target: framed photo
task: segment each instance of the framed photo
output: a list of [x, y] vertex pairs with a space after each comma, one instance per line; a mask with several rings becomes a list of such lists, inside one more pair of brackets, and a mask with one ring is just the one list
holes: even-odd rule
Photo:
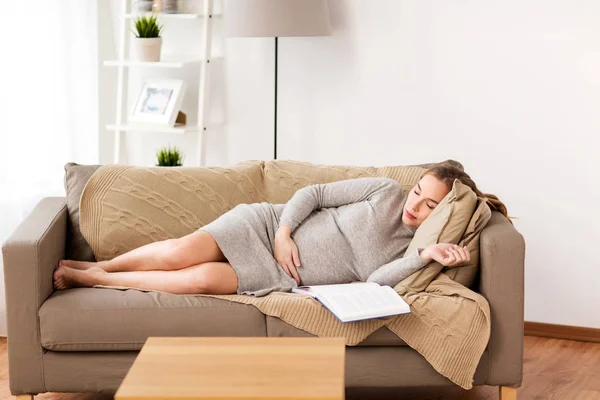
[[173, 127], [179, 111], [186, 87], [186, 83], [182, 80], [168, 79], [155, 79], [145, 81], [143, 84], [132, 113], [129, 118], [129, 122], [139, 124], [149, 124], [164, 125]]

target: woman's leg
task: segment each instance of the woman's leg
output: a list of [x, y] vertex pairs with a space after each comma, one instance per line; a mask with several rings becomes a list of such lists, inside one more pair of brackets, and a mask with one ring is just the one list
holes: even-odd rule
[[223, 262], [209, 262], [177, 270], [165, 271], [107, 272], [100, 268], [96, 267], [85, 270], [81, 270], [60, 266], [54, 273], [54, 287], [59, 290], [74, 287], [91, 287], [95, 285], [118, 286], [132, 287], [140, 289], [155, 290], [177, 294], [233, 294], [237, 293], [238, 281], [237, 275], [229, 263]]
[[169, 239], [148, 244], [116, 257], [111, 260], [94, 263], [69, 260], [60, 260], [59, 266], [63, 265], [75, 269], [84, 270], [94, 267], [99, 267], [108, 272], [163, 270], [167, 271], [181, 269], [204, 263], [226, 261], [225, 257], [213, 237], [205, 231], [196, 231], [177, 239]]

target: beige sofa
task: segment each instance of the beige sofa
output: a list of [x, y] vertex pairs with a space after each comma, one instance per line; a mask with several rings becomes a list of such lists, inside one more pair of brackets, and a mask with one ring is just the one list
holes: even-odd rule
[[[78, 199], [86, 181], [97, 167], [67, 164], [67, 197], [44, 198], [3, 245], [7, 309], [10, 388], [12, 395], [33, 395], [46, 392], [115, 392], [145, 341], [149, 336], [313, 336], [275, 318], [264, 315], [252, 306], [209, 297], [180, 296], [133, 290], [78, 288], [61, 291], [53, 291], [52, 274], [60, 258], [90, 259], [89, 249], [82, 242], [78, 227]], [[495, 212], [481, 235], [480, 274], [473, 287], [487, 298], [491, 306], [492, 326], [491, 337], [474, 377], [474, 384], [519, 387], [522, 379], [524, 239], [503, 216]], [[425, 360], [384, 326], [357, 346], [346, 347], [346, 387], [408, 387], [453, 385], [450, 381], [435, 371]], [[291, 166], [283, 175], [291, 177], [312, 173], [313, 168], [327, 172], [326, 181], [368, 175], [397, 177], [395, 168], [320, 166], [293, 162], [270, 161], [257, 163], [258, 172], [278, 194], [276, 185], [281, 179], [268, 179], [275, 169], [280, 172]]]

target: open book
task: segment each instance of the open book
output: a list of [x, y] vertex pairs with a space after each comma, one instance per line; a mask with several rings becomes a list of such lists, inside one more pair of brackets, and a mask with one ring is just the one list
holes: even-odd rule
[[396, 293], [394, 289], [389, 286], [381, 286], [374, 282], [356, 282], [358, 283], [323, 285], [302, 286], [292, 289], [292, 293], [304, 294], [308, 295], [318, 300], [342, 322], [346, 322], [410, 313], [410, 307], [399, 294]]

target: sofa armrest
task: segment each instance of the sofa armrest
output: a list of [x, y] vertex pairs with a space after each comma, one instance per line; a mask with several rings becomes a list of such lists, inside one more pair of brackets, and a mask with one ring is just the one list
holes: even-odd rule
[[524, 268], [525, 246], [524, 238], [504, 216], [497, 212], [493, 212], [491, 220], [481, 233], [480, 240], [480, 292], [489, 301], [491, 312], [491, 334], [488, 349], [490, 357], [487, 384], [517, 387], [521, 385], [523, 373], [524, 319]]
[[5, 283], [5, 290], [7, 309], [8, 349], [10, 388], [13, 395], [46, 392], [43, 374], [43, 349], [41, 345], [38, 312], [40, 307], [53, 291], [53, 273], [60, 259], [64, 257], [67, 221], [67, 210], [65, 197], [49, 197], [41, 200], [5, 242], [2, 247]]

